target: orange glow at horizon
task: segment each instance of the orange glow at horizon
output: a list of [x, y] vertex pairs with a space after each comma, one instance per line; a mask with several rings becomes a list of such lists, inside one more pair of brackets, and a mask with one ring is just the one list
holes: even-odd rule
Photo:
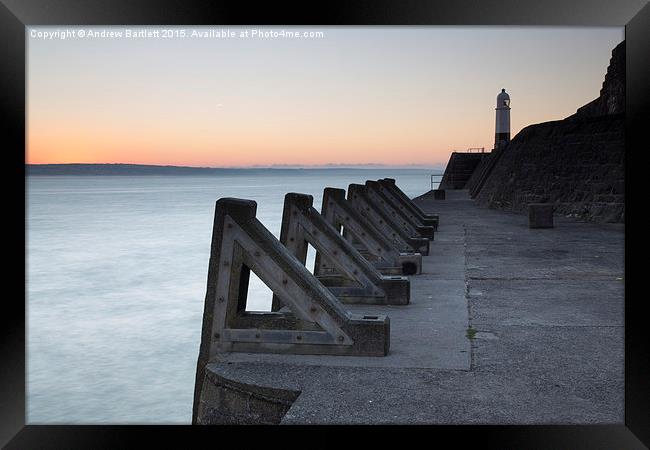
[[[598, 46], [579, 29], [572, 35], [567, 30], [548, 35], [575, 47], [562, 54], [556, 43], [544, 41], [542, 31], [518, 31], [532, 40], [542, 58], [530, 58], [524, 53], [525, 43], [513, 38], [514, 29], [458, 31], [429, 28], [367, 30], [320, 27], [326, 30], [326, 39], [310, 42], [232, 42], [232, 48], [211, 41], [162, 43], [151, 41], [132, 43], [120, 41], [28, 41], [27, 137], [26, 160], [28, 164], [85, 163], [121, 163], [219, 167], [289, 164], [296, 165], [352, 164], [427, 165], [445, 164], [451, 152], [477, 146], [491, 150], [494, 137], [494, 106], [496, 96], [504, 86], [512, 97], [512, 136], [531, 123], [562, 119], [598, 95], [612, 49], [622, 35], [621, 29], [603, 29]], [[486, 50], [504, 40], [509, 43], [514, 54], [505, 65], [496, 63]]]

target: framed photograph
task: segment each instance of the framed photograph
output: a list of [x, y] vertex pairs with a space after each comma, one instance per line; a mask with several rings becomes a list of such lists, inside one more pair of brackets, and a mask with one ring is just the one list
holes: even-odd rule
[[327, 439], [326, 433], [368, 431], [375, 436], [417, 429], [430, 438], [446, 437], [492, 448], [643, 448], [650, 445], [648, 394], [649, 369], [643, 296], [631, 295], [630, 256], [630, 203], [639, 153], [647, 146], [642, 131], [650, 120], [648, 101], [650, 8], [645, 1], [507, 2], [353, 2], [321, 4], [314, 8], [199, 1], [2, 0], [4, 148], [13, 187], [9, 231], [19, 257], [9, 268], [17, 292], [5, 296], [0, 443], [9, 448], [134, 448], [136, 439], [176, 446], [205, 445], [227, 434], [268, 441], [266, 433], [296, 432]]

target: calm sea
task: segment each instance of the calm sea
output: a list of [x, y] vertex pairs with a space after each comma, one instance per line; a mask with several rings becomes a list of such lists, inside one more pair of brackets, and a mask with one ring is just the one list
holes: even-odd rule
[[[324, 186], [347, 188], [348, 183], [364, 183], [366, 179], [392, 177], [411, 198], [430, 190], [430, 170], [338, 170], [330, 169], [275, 173], [271, 170], [253, 175], [244, 170], [238, 175], [217, 176], [28, 176], [26, 201], [27, 325], [27, 401], [28, 423], [190, 423], [196, 362], [198, 353], [215, 201], [221, 197], [239, 197], [258, 201], [258, 218], [274, 235], [279, 236], [284, 193], [296, 192], [314, 195], [314, 206], [319, 210]], [[256, 279], [252, 279], [248, 298], [254, 309], [269, 309], [271, 292]]]

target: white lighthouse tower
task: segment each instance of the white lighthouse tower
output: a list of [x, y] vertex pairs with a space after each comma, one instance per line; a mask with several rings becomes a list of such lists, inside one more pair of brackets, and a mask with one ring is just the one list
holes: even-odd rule
[[495, 139], [495, 149], [506, 143], [510, 140], [510, 98], [503, 88], [497, 97], [496, 116]]

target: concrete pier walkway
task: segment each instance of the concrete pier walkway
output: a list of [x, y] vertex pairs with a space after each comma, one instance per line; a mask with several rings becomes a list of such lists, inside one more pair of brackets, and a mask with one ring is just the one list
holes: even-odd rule
[[[447, 191], [446, 200], [436, 201], [428, 194], [415, 200], [425, 211], [440, 214], [440, 226], [431, 245], [430, 255], [423, 258], [423, 275], [411, 276], [411, 304], [406, 306], [345, 306], [356, 312], [391, 316], [391, 348], [388, 357], [318, 356], [232, 353], [209, 365], [207, 370], [229, 392], [249, 392], [263, 403], [267, 391], [279, 398], [287, 391], [286, 412], [281, 419], [282, 424], [361, 424], [365, 423], [434, 424], [471, 423], [550, 424], [623, 423], [624, 361], [623, 225], [579, 223], [569, 219], [556, 218], [554, 229], [528, 229], [526, 216], [479, 208], [469, 198], [466, 191]], [[233, 409], [242, 406], [242, 397], [221, 394]], [[258, 411], [263, 422], [265, 412]]]

